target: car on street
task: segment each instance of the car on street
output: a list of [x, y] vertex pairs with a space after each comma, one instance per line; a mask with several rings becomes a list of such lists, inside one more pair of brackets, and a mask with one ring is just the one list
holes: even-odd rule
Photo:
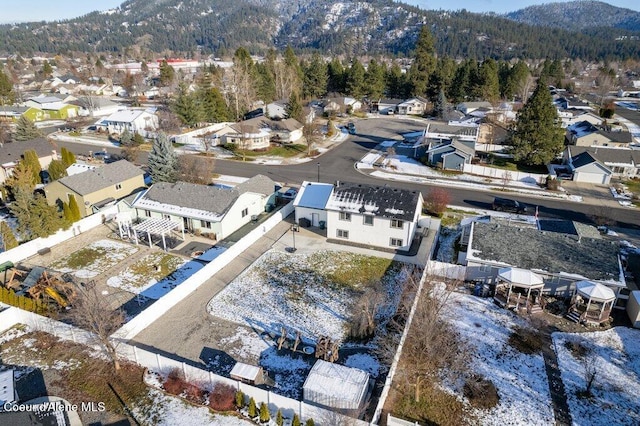
[[353, 135], [356, 134], [356, 128], [354, 123], [353, 122], [349, 122], [347, 126], [348, 132]]
[[492, 209], [496, 211], [500, 211], [511, 212], [519, 214], [523, 214], [527, 211], [526, 206], [519, 202], [515, 200], [504, 198], [496, 197], [492, 204]]

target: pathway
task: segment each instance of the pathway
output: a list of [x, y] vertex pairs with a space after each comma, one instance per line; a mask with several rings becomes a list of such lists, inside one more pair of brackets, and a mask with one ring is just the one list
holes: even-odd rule
[[552, 333], [558, 331], [555, 327], [549, 326], [541, 330], [543, 339], [542, 354], [544, 359], [546, 372], [548, 380], [551, 399], [555, 420], [556, 426], [571, 426], [572, 420], [567, 400], [566, 393], [560, 370], [558, 366], [558, 361], [554, 343], [551, 337]]

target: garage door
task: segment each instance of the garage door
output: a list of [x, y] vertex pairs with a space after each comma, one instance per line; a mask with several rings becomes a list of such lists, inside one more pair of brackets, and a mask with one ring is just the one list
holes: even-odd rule
[[579, 182], [586, 183], [603, 184], [607, 184], [607, 175], [605, 174], [597, 173], [579, 172], [574, 174], [574, 181]]

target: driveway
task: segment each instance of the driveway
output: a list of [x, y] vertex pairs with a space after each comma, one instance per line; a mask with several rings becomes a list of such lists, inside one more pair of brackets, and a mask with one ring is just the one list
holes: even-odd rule
[[583, 197], [584, 203], [591, 204], [598, 206], [615, 207], [620, 208], [619, 204], [612, 196], [608, 186], [598, 185], [590, 183], [579, 183], [571, 181], [562, 181], [562, 187], [571, 195], [575, 195]]

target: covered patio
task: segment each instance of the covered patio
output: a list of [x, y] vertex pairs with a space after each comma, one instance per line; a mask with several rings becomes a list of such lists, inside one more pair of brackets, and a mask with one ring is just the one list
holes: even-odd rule
[[167, 252], [166, 236], [171, 234], [171, 231], [180, 228], [181, 231], [182, 241], [185, 241], [184, 228], [182, 225], [169, 219], [152, 218], [133, 226], [135, 242], [138, 246], [138, 232], [146, 233], [148, 238], [149, 246], [151, 249], [153, 244], [152, 239], [152, 235], [160, 235], [162, 240], [163, 250]]
[[616, 296], [614, 291], [607, 286], [589, 281], [580, 281], [576, 283], [576, 292], [573, 298], [567, 317], [573, 321], [585, 324], [600, 324], [609, 321], [612, 308], [616, 301]]
[[534, 313], [543, 310], [541, 305], [542, 299], [541, 295], [544, 284], [542, 277], [528, 270], [518, 268], [509, 267], [498, 270], [498, 277], [494, 297], [494, 301], [506, 309], [526, 309], [528, 313]]

